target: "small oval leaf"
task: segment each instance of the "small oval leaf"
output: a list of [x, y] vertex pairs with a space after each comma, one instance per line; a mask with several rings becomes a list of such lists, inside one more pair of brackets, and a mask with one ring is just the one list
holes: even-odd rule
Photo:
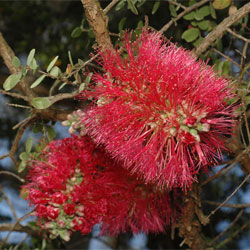
[[12, 59], [12, 63], [15, 68], [19, 68], [21, 65], [21, 63], [18, 57], [14, 56]]
[[41, 75], [35, 82], [33, 82], [30, 88], [34, 88], [38, 86], [43, 80], [46, 76], [45, 75]]
[[[156, 1], [154, 4], [153, 8], [152, 9], [152, 15], [154, 15], [157, 11], [160, 5], [160, 1]], [[171, 5], [170, 4], [170, 6], [171, 6]]]
[[31, 151], [32, 146], [33, 142], [33, 139], [32, 138], [28, 138], [26, 141], [25, 146], [26, 153], [30, 153]]
[[132, 0], [127, 0], [128, 2], [128, 8], [136, 15], [138, 15], [138, 12]]
[[190, 13], [183, 16], [183, 19], [188, 20], [193, 20], [195, 17], [195, 12], [194, 11], [190, 12]]
[[29, 154], [26, 152], [22, 152], [19, 156], [19, 158], [23, 161], [27, 160], [29, 158]]
[[199, 30], [196, 28], [192, 28], [187, 30], [182, 34], [182, 39], [186, 40], [187, 42], [191, 42], [195, 40], [199, 35]]
[[25, 161], [21, 161], [21, 162], [18, 167], [18, 172], [21, 173], [26, 167], [26, 162]]
[[48, 126], [47, 129], [48, 137], [49, 141], [51, 141], [55, 138], [56, 134], [56, 133], [53, 127], [52, 126]]
[[58, 77], [61, 72], [60, 68], [56, 66], [55, 67], [54, 66], [50, 72], [51, 75], [55, 77]]
[[20, 72], [16, 73], [18, 74], [13, 74], [8, 77], [5, 81], [3, 85], [3, 88], [7, 91], [8, 91], [15, 87], [17, 83], [21, 80], [22, 76], [22, 73]]
[[123, 29], [125, 22], [127, 18], [125, 17], [123, 17], [120, 21], [118, 25], [118, 29], [120, 33]]
[[71, 36], [72, 38], [76, 38], [80, 36], [82, 33], [82, 28], [81, 27], [77, 27], [72, 31]]
[[35, 53], [35, 49], [32, 49], [29, 54], [27, 60], [27, 65], [30, 66], [31, 66], [31, 63], [34, 57]]
[[214, 0], [213, 5], [213, 7], [216, 9], [220, 9], [218, 10], [224, 9], [228, 7], [229, 7], [230, 3], [230, 0]]
[[37, 109], [45, 109], [47, 108], [52, 104], [50, 100], [46, 97], [35, 97], [37, 98], [33, 98], [32, 101], [32, 106], [36, 108]]
[[177, 15], [176, 9], [174, 5], [170, 4], [169, 7], [171, 16], [176, 17]]
[[53, 67], [58, 59], [59, 56], [56, 56], [49, 64], [47, 68], [47, 72], [49, 72]]

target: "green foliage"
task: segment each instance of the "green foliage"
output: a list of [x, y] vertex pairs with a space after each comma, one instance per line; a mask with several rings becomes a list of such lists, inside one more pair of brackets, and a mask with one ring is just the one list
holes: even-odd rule
[[21, 65], [21, 63], [18, 57], [14, 56], [12, 59], [12, 63], [14, 67], [18, 69]]
[[[157, 11], [160, 6], [160, 1], [156, 1], [154, 4], [152, 11], [152, 15], [154, 15]], [[173, 13], [175, 10], [175, 14], [176, 12], [174, 7]], [[171, 4], [170, 6], [172, 6]], [[170, 10], [171, 12], [171, 9]]]
[[191, 28], [189, 29], [183, 32], [185, 33], [182, 34], [182, 38], [187, 42], [191, 42], [198, 38], [199, 34], [199, 29], [195, 28]]
[[224, 9], [228, 7], [229, 7], [231, 1], [229, 0], [214, 0], [213, 2], [213, 6], [214, 8], [219, 10]]
[[47, 75], [42, 75], [34, 81], [31, 85], [30, 87], [33, 88], [37, 87], [44, 79], [46, 76]]
[[5, 81], [3, 85], [3, 88], [7, 91], [8, 91], [14, 88], [20, 81], [22, 77], [22, 72], [17, 72], [19, 73], [15, 73], [9, 76]]
[[31, 103], [33, 107], [35, 107], [37, 109], [45, 109], [49, 107], [50, 105], [51, 107], [51, 102], [48, 97], [37, 97], [33, 98]]

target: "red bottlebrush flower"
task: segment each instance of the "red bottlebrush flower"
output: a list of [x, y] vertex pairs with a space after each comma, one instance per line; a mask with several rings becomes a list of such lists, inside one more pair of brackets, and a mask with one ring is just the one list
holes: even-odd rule
[[63, 209], [64, 211], [67, 215], [71, 215], [75, 214], [76, 210], [75, 209], [75, 205], [73, 204], [68, 204], [70, 203], [66, 204], [65, 205]]
[[176, 218], [176, 209], [173, 209], [174, 203], [170, 198], [170, 194], [151, 185], [146, 185], [122, 167], [116, 163], [101, 149], [96, 147], [89, 137], [80, 137], [74, 136], [74, 137], [52, 142], [47, 146], [41, 155], [41, 159], [29, 162], [30, 168], [28, 176], [29, 182], [24, 188], [29, 191], [28, 198], [31, 204], [35, 206], [35, 210], [42, 226], [50, 230], [56, 236], [62, 229], [71, 232], [78, 229], [83, 234], [91, 232], [93, 226], [98, 223], [102, 222], [102, 233], [117, 234], [124, 231], [142, 232], [156, 232], [163, 231], [173, 218]]
[[85, 113], [82, 120], [88, 134], [94, 139], [96, 143], [104, 145], [107, 151], [115, 158], [123, 161], [125, 167], [133, 173], [137, 173], [148, 183], [153, 183], [170, 188], [179, 187], [185, 189], [197, 180], [197, 174], [200, 170], [216, 164], [221, 157], [221, 150], [225, 150], [224, 143], [225, 136], [231, 135], [233, 123], [233, 106], [227, 106], [225, 101], [233, 96], [228, 81], [222, 77], [217, 77], [212, 68], [201, 61], [196, 61], [188, 51], [166, 42], [159, 33], [145, 31], [132, 43], [128, 34], [124, 40], [123, 47], [118, 48], [116, 52], [112, 50], [101, 54], [101, 65], [106, 73], [102, 74], [96, 73], [94, 77], [95, 84], [94, 91], [84, 92], [82, 96], [95, 97], [97, 101], [95, 106]]

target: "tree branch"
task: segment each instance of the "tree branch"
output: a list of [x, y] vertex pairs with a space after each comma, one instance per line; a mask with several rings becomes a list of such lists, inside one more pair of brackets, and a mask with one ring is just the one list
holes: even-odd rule
[[201, 6], [210, 1], [211, 0], [204, 0], [202, 1], [201, 1], [189, 7], [184, 9], [185, 10], [181, 12], [181, 13], [177, 15], [177, 17], [171, 19], [171, 21], [170, 21], [165, 25], [161, 28], [160, 32], [162, 32], [162, 33], [167, 31], [174, 23], [180, 19], [185, 15], [192, 11], [192, 10], [196, 9]]
[[241, 8], [233, 14], [226, 18], [209, 33], [201, 42], [196, 48], [195, 50], [194, 48], [193, 54], [198, 57], [205, 51], [206, 51], [209, 46], [218, 38], [223, 35], [224, 32], [233, 24], [242, 18], [250, 12], [250, 2], [246, 4]]
[[83, 8], [84, 6], [86, 16], [89, 23], [94, 33], [96, 40], [97, 44], [101, 50], [107, 49], [105, 48], [111, 49], [114, 47], [113, 46], [110, 39], [108, 28], [107, 29], [108, 23], [108, 19], [106, 15], [104, 13], [101, 7], [99, 2], [96, 0], [82, 0]]

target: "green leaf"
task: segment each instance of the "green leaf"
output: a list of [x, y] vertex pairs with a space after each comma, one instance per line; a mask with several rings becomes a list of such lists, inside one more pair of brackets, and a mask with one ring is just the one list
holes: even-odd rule
[[137, 29], [141, 29], [143, 26], [143, 22], [144, 21], [140, 20], [137, 25]]
[[89, 73], [85, 80], [86, 85], [87, 84], [90, 83], [92, 75], [93, 75], [93, 73]]
[[122, 1], [118, 1], [120, 2], [116, 5], [115, 10], [118, 11], [125, 6], [126, 0], [120, 0]]
[[26, 152], [22, 152], [19, 156], [19, 158], [23, 161], [27, 160], [29, 158], [29, 154]]
[[65, 83], [62, 83], [58, 89], [61, 90], [66, 84], [67, 86], [67, 82], [63, 82]]
[[30, 66], [35, 54], [35, 49], [32, 49], [29, 54], [27, 60], [27, 65]]
[[169, 3], [169, 7], [171, 15], [171, 16], [176, 17], [177, 15], [176, 9], [174, 5], [170, 4]]
[[85, 19], [84, 17], [81, 22], [81, 26], [79, 27], [83, 28], [84, 27]]
[[231, 67], [230, 62], [226, 61], [223, 63], [222, 70], [222, 74], [227, 75], [229, 75], [230, 69], [230, 65]]
[[25, 146], [26, 153], [30, 153], [31, 151], [31, 150], [33, 143], [33, 139], [32, 138], [28, 138], [26, 141]]
[[12, 59], [12, 63], [15, 68], [19, 68], [21, 65], [21, 63], [18, 57], [14, 56]]
[[216, 19], [216, 13], [214, 8], [211, 2], [210, 3], [210, 11], [212, 18]]
[[153, 8], [152, 9], [152, 15], [154, 15], [157, 11], [160, 5], [160, 1], [156, 1], [154, 4]]
[[216, 41], [216, 48], [220, 51], [224, 50], [223, 49], [222, 39], [220, 38], [219, 37]]
[[192, 43], [194, 47], [197, 47], [199, 44], [204, 38], [201, 37], [199, 38]]
[[230, 0], [214, 0], [213, 5], [214, 8], [219, 10], [224, 9], [228, 7], [229, 7], [230, 3]]
[[21, 173], [26, 167], [26, 162], [25, 161], [21, 161], [21, 162], [18, 167], [18, 172]]
[[191, 25], [195, 27], [197, 27], [197, 22], [195, 21], [191, 21]]
[[123, 29], [125, 22], [127, 18], [125, 17], [123, 17], [120, 21], [118, 25], [118, 29], [120, 33]]
[[30, 88], [34, 88], [38, 86], [44, 79], [46, 76], [45, 75], [41, 75], [39, 78], [34, 81], [30, 87]]
[[[72, 52], [68, 51], [68, 55], [69, 61], [72, 67], [74, 66], [71, 53]], [[79, 58], [78, 60], [80, 60]]]
[[205, 21], [198, 22], [198, 27], [203, 30], [207, 30], [209, 28], [209, 24], [210, 24], [208, 20], [203, 20]]
[[136, 15], [138, 15], [138, 12], [132, 0], [127, 0], [128, 2], [128, 8]]
[[15, 87], [19, 81], [20, 81], [22, 77], [22, 73], [20, 72], [13, 74], [8, 77], [5, 81], [3, 85], [3, 88], [7, 91], [8, 91]]
[[34, 125], [32, 129], [33, 134], [34, 133], [38, 133], [43, 131], [43, 126], [40, 124], [38, 123]]
[[50, 100], [46, 97], [35, 97], [37, 98], [33, 98], [31, 103], [33, 107], [35, 107], [37, 109], [45, 109], [47, 108], [52, 104]]
[[206, 16], [210, 15], [210, 7], [208, 6], [205, 6], [201, 7], [201, 8], [197, 10], [197, 12], [202, 18], [202, 19]]
[[79, 88], [79, 92], [83, 91], [85, 89], [86, 83], [85, 82], [81, 84]]
[[187, 20], [193, 20], [195, 17], [195, 12], [194, 11], [190, 12], [190, 13], [183, 16], [184, 19]]
[[47, 68], [47, 72], [51, 72], [50, 71], [53, 67], [57, 61], [59, 56], [56, 56], [49, 64]]
[[94, 38], [95, 36], [92, 29], [89, 29], [88, 34], [88, 35], [90, 38]]
[[48, 137], [49, 141], [51, 141], [55, 138], [56, 134], [56, 133], [53, 127], [51, 126], [47, 126]]
[[58, 77], [60, 75], [61, 71], [59, 67], [55, 66], [54, 66], [50, 72], [51, 75], [55, 77]]
[[71, 37], [74, 38], [76, 38], [80, 36], [81, 35], [83, 31], [81, 27], [76, 27], [71, 33]]
[[144, 5], [147, 0], [139, 0], [139, 2], [137, 2], [137, 8], [139, 8]]
[[35, 59], [36, 58], [33, 58], [30, 64], [30, 68], [33, 70], [34, 74], [38, 68], [38, 65]]
[[182, 39], [183, 39], [187, 42], [191, 42], [195, 40], [199, 35], [199, 30], [196, 28], [192, 28], [187, 30], [182, 34]]

